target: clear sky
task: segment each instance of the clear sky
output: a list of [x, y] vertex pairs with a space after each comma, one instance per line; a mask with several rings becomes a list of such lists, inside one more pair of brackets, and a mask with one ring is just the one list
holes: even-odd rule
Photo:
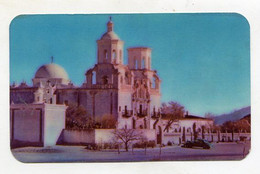
[[81, 85], [85, 79], [84, 73], [97, 62], [96, 56], [97, 46], [96, 42], [106, 30], [106, 25], [110, 15], [114, 24], [114, 30], [125, 43], [124, 48], [124, 62], [127, 63], [127, 47], [147, 46], [152, 48], [152, 68], [156, 69], [162, 81], [161, 87], [162, 97], [162, 102], [167, 102], [172, 100], [181, 103], [192, 114], [203, 116], [206, 112], [210, 112], [214, 114], [220, 114], [229, 112], [250, 105], [250, 30], [248, 22], [243, 16], [234, 13], [218, 14], [211, 14], [164, 14], [106, 15], [29, 15], [19, 16], [14, 19], [10, 26], [10, 83], [14, 82], [19, 83], [24, 80], [29, 84], [33, 84], [31, 80], [37, 70], [40, 66], [51, 62], [51, 56], [54, 56], [54, 62], [64, 67], [73, 83], [77, 85]]

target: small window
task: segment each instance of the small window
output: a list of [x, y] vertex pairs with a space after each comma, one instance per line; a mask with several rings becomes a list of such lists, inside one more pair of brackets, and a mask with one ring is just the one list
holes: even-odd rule
[[145, 58], [143, 57], [141, 64], [141, 68], [144, 69], [145, 67]]
[[135, 69], [138, 69], [138, 62], [136, 58], [135, 61]]
[[96, 72], [94, 70], [92, 73], [92, 84], [96, 84]]
[[152, 88], [156, 88], [156, 78], [154, 76], [152, 79]]
[[136, 129], [136, 121], [133, 117], [133, 129]]
[[113, 62], [116, 63], [116, 51], [114, 49], [112, 54], [113, 60]]
[[105, 60], [108, 60], [108, 55], [107, 50], [104, 50], [104, 54]]
[[142, 105], [139, 105], [139, 113], [142, 114]]

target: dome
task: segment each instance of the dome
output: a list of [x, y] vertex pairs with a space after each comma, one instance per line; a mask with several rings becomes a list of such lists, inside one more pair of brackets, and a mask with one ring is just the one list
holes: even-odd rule
[[103, 35], [101, 38], [101, 40], [120, 40], [120, 39], [116, 33], [112, 31], [108, 31], [110, 32], [107, 32], [104, 34]]
[[68, 79], [68, 75], [64, 69], [60, 66], [56, 64], [52, 63], [50, 64], [44, 65], [40, 67], [37, 71], [35, 75], [35, 78], [53, 78]]
[[117, 34], [113, 31], [113, 27], [114, 25], [112, 21], [112, 20], [111, 16], [110, 19], [107, 24], [107, 32], [104, 34], [103, 35], [101, 38], [101, 40], [120, 40], [120, 39]]

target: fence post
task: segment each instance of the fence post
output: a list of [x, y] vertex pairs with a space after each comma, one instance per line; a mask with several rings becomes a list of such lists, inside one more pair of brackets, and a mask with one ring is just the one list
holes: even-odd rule
[[120, 154], [120, 148], [118, 143], [118, 154]]
[[162, 144], [160, 142], [160, 147], [159, 156], [159, 160], [161, 157], [161, 148]]

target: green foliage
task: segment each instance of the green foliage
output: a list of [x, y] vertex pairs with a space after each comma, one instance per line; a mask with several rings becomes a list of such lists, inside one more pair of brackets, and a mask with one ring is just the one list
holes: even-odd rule
[[95, 120], [90, 116], [87, 113], [86, 109], [82, 106], [80, 105], [79, 107], [77, 104], [73, 103], [71, 104], [69, 104], [67, 109], [66, 112], [66, 128], [69, 129], [90, 129], [97, 128], [112, 129], [116, 128], [116, 120], [113, 115], [108, 115], [110, 114], [105, 115], [100, 118]]
[[66, 128], [71, 129], [82, 129], [93, 128], [93, 125], [94, 121], [87, 115], [87, 113], [86, 109], [82, 106], [78, 106], [77, 104], [73, 103], [71, 104], [69, 104], [67, 109], [66, 112]]
[[171, 101], [169, 102], [167, 103], [169, 104], [163, 103], [162, 104], [162, 109], [161, 107], [162, 114], [162, 118], [166, 119], [173, 120], [181, 118], [185, 117], [184, 116], [185, 110], [184, 106], [183, 106], [177, 102]]
[[245, 132], [243, 131], [250, 132], [251, 130], [251, 126], [247, 119], [240, 119], [242, 120], [234, 121], [228, 121], [222, 124], [221, 127], [221, 131], [224, 132]]

